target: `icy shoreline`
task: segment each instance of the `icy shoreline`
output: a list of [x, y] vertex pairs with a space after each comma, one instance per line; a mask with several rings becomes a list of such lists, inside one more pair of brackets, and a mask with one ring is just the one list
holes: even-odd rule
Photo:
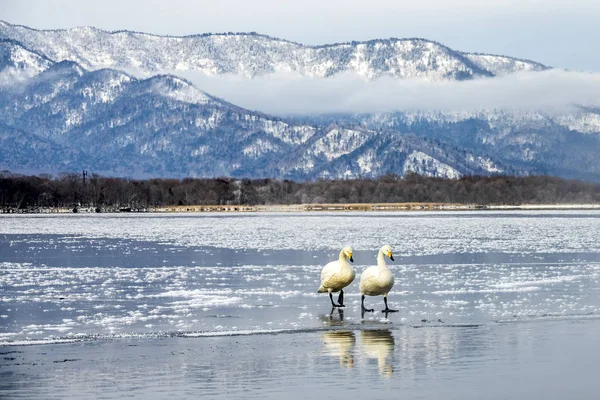
[[465, 204], [441, 203], [338, 203], [334, 204], [304, 204], [282, 205], [261, 205], [257, 206], [241, 205], [204, 205], [168, 206], [134, 209], [129, 208], [99, 209], [92, 207], [85, 207], [67, 208], [63, 207], [51, 208], [42, 208], [22, 210], [10, 209], [0, 209], [0, 214], [60, 214], [83, 213], [185, 213], [246, 212], [303, 212], [326, 211], [355, 211], [360, 212], [375, 211], [474, 211], [489, 210], [493, 211], [514, 210], [600, 210], [600, 204], [591, 203], [587, 204], [537, 204], [503, 205]]

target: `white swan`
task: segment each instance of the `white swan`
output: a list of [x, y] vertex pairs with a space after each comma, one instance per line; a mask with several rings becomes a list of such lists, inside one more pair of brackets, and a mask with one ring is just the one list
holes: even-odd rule
[[[353, 262], [352, 254], [354, 250], [349, 246], [342, 249], [339, 254], [339, 260], [330, 262], [322, 268], [321, 277], [321, 285], [317, 291], [317, 293], [323, 293], [328, 292], [333, 307], [344, 307], [343, 300], [343, 288], [349, 285], [355, 279], [355, 272], [347, 261], [347, 259]], [[335, 304], [331, 293], [339, 291], [338, 304]]]
[[360, 287], [361, 299], [361, 306], [363, 311], [368, 312], [372, 312], [375, 310], [365, 308], [364, 303], [365, 295], [372, 296], [384, 295], [385, 309], [381, 312], [397, 312], [398, 310], [389, 309], [387, 301], [387, 296], [394, 284], [394, 278], [392, 273], [385, 263], [385, 256], [389, 257], [393, 262], [392, 248], [388, 245], [384, 245], [379, 251], [377, 258], [377, 266], [369, 266], [361, 275]]

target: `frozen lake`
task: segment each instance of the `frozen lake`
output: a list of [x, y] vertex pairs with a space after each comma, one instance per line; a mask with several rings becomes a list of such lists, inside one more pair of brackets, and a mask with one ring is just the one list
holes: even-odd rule
[[[465, 367], [465, 372], [484, 361], [486, 366], [513, 373], [537, 363], [538, 348], [575, 351], [597, 359], [600, 351], [586, 352], [583, 346], [600, 332], [600, 211], [508, 211], [500, 212], [293, 213], [277, 214], [8, 215], [0, 218], [0, 344], [4, 359], [0, 366], [3, 380], [53, 382], [47, 375], [58, 368], [85, 382], [110, 351], [120, 354], [113, 368], [137, 370], [134, 360], [166, 352], [181, 353], [169, 365], [177, 371], [201, 353], [212, 372], [243, 364], [247, 373], [277, 370], [277, 361], [291, 374], [306, 374], [308, 381], [318, 376], [317, 365], [325, 365], [348, 378], [349, 369], [381, 379], [403, 375], [394, 388], [407, 390], [420, 368], [442, 374], [438, 367]], [[359, 273], [374, 263], [378, 250], [384, 243], [393, 246], [395, 262], [387, 261], [397, 281], [389, 297], [390, 306], [401, 311], [387, 316], [379, 312], [360, 316]], [[327, 294], [317, 294], [321, 266], [334, 259], [345, 244], [353, 246], [357, 278], [346, 291], [346, 309], [332, 312]], [[251, 379], [239, 390], [254, 389], [257, 397], [280, 393], [253, 386]], [[562, 355], [546, 362], [559, 372], [574, 374], [572, 367], [554, 365]], [[58, 397], [77, 397], [76, 386], [67, 385]], [[412, 391], [413, 397], [432, 398], [444, 392]], [[366, 299], [377, 311], [383, 308], [382, 297]], [[445, 378], [457, 380], [466, 379], [457, 369]], [[316, 393], [325, 389], [315, 382], [305, 388]], [[4, 385], [7, 394], [18, 394], [14, 385]], [[39, 369], [32, 378], [22, 366]], [[177, 392], [184, 397], [209, 392]], [[57, 359], [46, 359], [48, 345]], [[24, 397], [36, 398], [35, 389]], [[281, 346], [278, 354], [270, 346]]]

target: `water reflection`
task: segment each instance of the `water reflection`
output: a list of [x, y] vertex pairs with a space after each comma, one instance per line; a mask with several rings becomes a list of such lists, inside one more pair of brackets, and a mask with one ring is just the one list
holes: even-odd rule
[[328, 315], [321, 315], [320, 319], [323, 323], [323, 325], [328, 326], [340, 326], [344, 325], [344, 310], [340, 308], [333, 307]]
[[471, 366], [471, 359], [482, 359], [489, 351], [495, 337], [489, 335], [489, 328], [476, 326], [454, 327], [442, 326], [434, 327], [423, 326], [416, 329], [399, 329], [395, 334], [398, 345], [397, 351], [399, 356], [393, 366], [405, 376], [420, 376], [427, 375], [431, 370], [444, 366], [450, 366], [457, 369]]
[[339, 357], [340, 367], [352, 368], [354, 365], [354, 358], [353, 353], [356, 342], [355, 334], [351, 331], [331, 331], [323, 333], [322, 337], [324, 345], [324, 353], [333, 357]]
[[365, 330], [360, 332], [362, 356], [367, 359], [376, 359], [378, 363], [379, 373], [382, 376], [389, 377], [392, 375], [393, 371], [391, 356], [393, 352], [395, 344], [394, 336], [390, 330]]
[[[573, 325], [572, 321], [518, 324], [498, 324], [475, 328], [446, 326], [390, 329], [363, 326], [364, 330], [332, 328], [327, 331], [286, 334], [185, 338], [172, 337], [166, 338], [118, 340], [43, 346], [29, 346], [0, 349], [0, 398], [56, 399], [73, 398], [95, 398], [99, 392], [106, 399], [121, 399], [126, 392], [130, 397], [149, 399], [176, 398], [252, 399], [282, 398], [299, 400], [318, 397], [395, 399], [400, 392], [407, 398], [447, 398], [449, 384], [457, 392], [454, 397], [468, 400], [481, 398], [481, 388], [502, 399], [525, 398], [532, 393], [540, 394], [539, 398], [597, 398], [597, 389], [589, 382], [594, 382], [596, 369], [591, 368], [598, 360], [597, 338], [600, 333], [600, 320], [588, 320]], [[516, 383], [506, 386], [508, 380]]]
[[[342, 367], [355, 367], [354, 362], [358, 360], [359, 369], [375, 373], [373, 366], [376, 361], [378, 374], [383, 378], [391, 377], [394, 373], [414, 377], [428, 374], [430, 370], [449, 365], [459, 369], [470, 365], [470, 359], [479, 358], [489, 350], [491, 338], [485, 335], [490, 332], [480, 327], [457, 327], [439, 326], [399, 329], [390, 329], [388, 324], [377, 321], [369, 321], [368, 325], [363, 325], [364, 329], [358, 330], [329, 331], [321, 333], [324, 347], [321, 353], [338, 358]], [[327, 326], [343, 326], [343, 312], [341, 320], [337, 310], [331, 315], [322, 317]], [[355, 347], [355, 337], [358, 337], [359, 345]]]

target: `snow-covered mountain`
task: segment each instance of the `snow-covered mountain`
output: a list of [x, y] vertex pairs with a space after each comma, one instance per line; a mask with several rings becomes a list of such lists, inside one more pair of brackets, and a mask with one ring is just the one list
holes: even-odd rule
[[370, 79], [385, 76], [401, 78], [424, 78], [434, 80], [460, 80], [508, 74], [525, 70], [537, 71], [549, 68], [539, 63], [502, 56], [462, 53], [435, 42], [422, 39], [388, 39], [315, 46], [309, 46], [254, 33], [205, 34], [180, 37], [161, 36], [127, 31], [109, 32], [90, 27], [85, 27], [62, 30], [37, 30], [0, 21], [0, 38], [16, 40], [28, 48], [40, 52], [55, 61], [73, 60], [89, 70], [108, 68], [137, 72], [146, 76], [166, 71], [200, 71], [214, 76], [229, 73], [252, 77], [278, 72], [292, 72], [311, 77], [327, 77], [346, 72], [351, 72]]
[[[600, 147], [600, 109], [577, 107], [564, 114], [507, 110], [488, 110], [453, 112], [434, 111], [385, 113], [377, 114], [322, 116], [313, 118], [313, 124], [342, 123], [349, 125], [359, 125], [365, 129], [380, 133], [384, 132], [409, 133], [415, 137], [428, 140], [442, 150], [436, 154], [430, 149], [424, 153], [440, 161], [454, 153], [447, 164], [463, 174], [469, 169], [484, 170], [486, 174], [545, 174], [580, 179], [600, 181], [600, 163], [596, 155]], [[431, 176], [431, 168], [417, 171]], [[442, 165], [437, 171], [446, 170]], [[297, 118], [306, 122], [307, 118]]]
[[203, 92], [181, 78], [165, 74], [140, 80], [120, 71], [108, 69], [88, 71], [76, 63], [65, 61], [56, 63], [27, 81], [0, 87], [0, 141], [7, 145], [0, 154], [0, 169], [52, 171], [86, 169], [97, 172], [134, 176], [241, 176], [295, 178], [376, 176], [387, 173], [419, 172], [435, 176], [454, 177], [464, 173], [488, 173], [486, 169], [467, 160], [456, 150], [443, 147], [422, 137], [327, 124], [293, 122], [240, 108]]
[[[388, 173], [404, 174], [410, 172], [443, 177], [458, 177], [464, 174], [506, 173], [511, 174], [549, 173], [564, 176], [600, 180], [600, 168], [595, 160], [595, 151], [600, 143], [600, 135], [572, 131], [564, 124], [540, 117], [520, 125], [511, 123], [508, 116], [495, 117], [491, 114], [465, 115], [430, 113], [386, 114], [362, 116], [314, 117], [294, 120], [278, 118], [243, 109], [201, 91], [187, 81], [172, 75], [160, 75], [141, 80], [116, 70], [108, 69], [88, 71], [76, 63], [65, 61], [56, 63], [28, 80], [0, 87], [0, 167], [16, 171], [53, 171], [85, 169], [99, 173], [133, 176], [226, 176], [307, 179], [319, 177], [373, 177]], [[594, 114], [587, 109], [588, 120]]]
[[545, 174], [600, 181], [600, 164], [596, 158], [600, 142], [600, 109], [579, 107], [563, 114], [504, 110], [404, 112], [360, 115], [329, 115], [280, 118], [244, 109], [206, 93], [181, 77], [161, 74], [140, 78], [113, 67], [142, 70], [146, 74], [165, 69], [177, 71], [195, 69], [216, 74], [231, 72], [251, 77], [289, 69], [306, 75], [326, 77], [349, 70], [370, 78], [386, 75], [438, 79], [467, 79], [479, 76], [497, 76], [525, 70], [541, 70], [547, 67], [537, 63], [500, 56], [461, 53], [422, 39], [386, 40], [311, 47], [255, 34], [203, 35], [175, 38], [128, 32], [106, 32], [88, 28], [44, 32], [0, 22], [0, 77], [5, 78], [0, 85], [0, 169], [29, 172], [55, 172], [85, 169], [99, 173], [140, 177], [222, 176], [290, 178], [294, 179], [374, 177], [389, 173], [402, 175], [411, 172], [438, 177], [457, 177], [467, 174]]
[[[157, 76], [143, 80], [139, 80], [119, 71], [106, 69], [89, 72], [74, 62], [59, 62], [25, 83], [0, 88], [0, 117], [9, 127], [25, 132], [35, 132], [36, 138], [46, 140], [69, 149], [77, 149], [88, 156], [91, 169], [107, 172], [174, 176], [230, 174], [243, 165], [245, 159], [258, 160], [266, 153], [283, 150], [301, 143], [314, 133], [314, 127], [292, 126], [281, 121], [244, 110], [199, 91], [188, 82], [173, 76]], [[56, 154], [56, 159], [61, 159], [62, 154]], [[20, 167], [11, 163], [10, 168]], [[32, 161], [37, 157], [32, 153]]]
[[501, 76], [508, 75], [513, 73], [529, 71], [540, 71], [548, 69], [548, 67], [542, 64], [537, 62], [498, 55], [494, 55], [474, 53], [462, 53], [462, 55], [474, 63], [480, 68], [489, 71], [494, 76]]
[[18, 42], [8, 39], [0, 39], [0, 85], [4, 83], [11, 82], [17, 79], [25, 79], [35, 75], [50, 67], [54, 62], [43, 55], [27, 49]]

